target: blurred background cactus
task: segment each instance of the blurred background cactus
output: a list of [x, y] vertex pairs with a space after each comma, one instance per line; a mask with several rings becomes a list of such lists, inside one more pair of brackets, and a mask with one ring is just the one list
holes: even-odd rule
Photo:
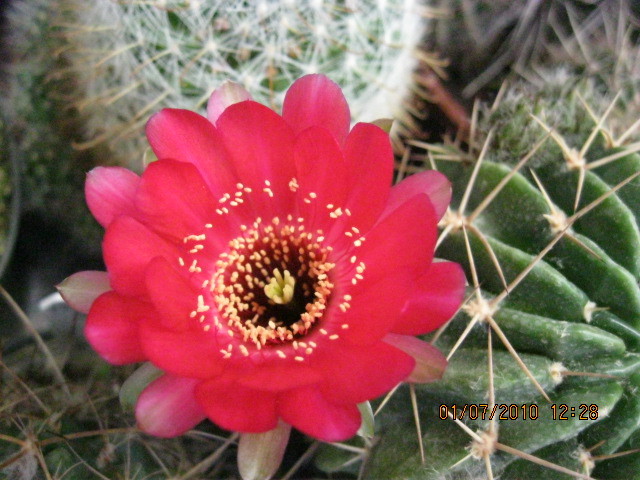
[[6, 95], [2, 96], [3, 115], [9, 120], [10, 138], [22, 158], [28, 206], [73, 224], [83, 243], [95, 246], [98, 235], [86, 222], [81, 190], [85, 172], [94, 164], [122, 164], [140, 172], [147, 146], [143, 128], [149, 116], [163, 107], [186, 108], [203, 112], [210, 92], [225, 80], [241, 83], [260, 101], [279, 109], [286, 86], [305, 73], [324, 72], [342, 85], [352, 106], [354, 119], [371, 121], [385, 117], [399, 118], [397, 130], [406, 134], [417, 131], [409, 111], [412, 73], [420, 61], [435, 61], [426, 54], [416, 55], [431, 10], [413, 0], [392, 0], [381, 2], [300, 2], [260, 1], [243, 3], [183, 0], [138, 2], [59, 0], [14, 0], [8, 8], [4, 42], [12, 60], [6, 64]]
[[16, 161], [12, 159], [7, 150], [7, 132], [4, 123], [0, 119], [0, 278], [4, 272], [10, 258], [17, 233], [21, 202], [20, 195], [19, 172], [20, 168]]
[[[640, 26], [638, 6], [630, 0], [555, 1], [411, 0], [331, 1], [327, 0], [234, 2], [194, 0], [131, 1], [13, 0], [7, 8], [3, 48], [9, 53], [1, 100], [8, 145], [1, 156], [21, 160], [26, 213], [73, 225], [65, 235], [84, 248], [61, 248], [77, 264], [80, 251], [96, 253], [99, 235], [83, 205], [81, 188], [85, 171], [95, 164], [122, 164], [141, 171], [146, 147], [142, 130], [149, 115], [165, 106], [203, 110], [210, 91], [225, 79], [242, 83], [257, 100], [279, 108], [283, 91], [300, 74], [324, 72], [345, 88], [355, 121], [394, 117], [399, 178], [429, 167], [447, 173], [454, 185], [453, 205], [443, 221], [438, 256], [462, 262], [469, 278], [468, 301], [455, 318], [430, 339], [451, 358], [444, 380], [427, 386], [402, 386], [376, 405], [376, 434], [337, 445], [318, 445], [296, 433], [280, 473], [286, 478], [571, 478], [640, 479], [640, 178]], [[33, 361], [33, 331], [18, 341], [8, 336], [1, 394], [0, 478], [39, 478], [38, 470], [53, 478], [201, 478], [234, 478], [234, 437], [206, 423], [181, 440], [163, 441], [140, 435], [117, 404], [117, 390], [130, 370], [111, 369], [86, 350], [77, 333], [82, 323], [50, 299], [21, 320], [44, 335]], [[16, 284], [16, 296], [40, 299], [44, 293], [14, 282], [28, 257], [22, 256], [4, 283]], [[40, 251], [50, 264], [52, 253]], [[35, 323], [38, 314], [50, 320]]]
[[100, 232], [87, 216], [82, 193], [85, 173], [97, 160], [86, 152], [80, 152], [72, 147], [73, 138], [78, 134], [79, 118], [64, 100], [75, 83], [55, 80], [50, 74], [63, 66], [57, 55], [63, 44], [53, 25], [56, 2], [39, 1], [16, 1], [7, 6], [2, 45], [6, 55], [0, 67], [3, 74], [0, 78], [3, 93], [0, 97], [0, 115], [5, 124], [6, 136], [4, 155], [19, 166], [23, 193], [23, 210], [26, 215], [36, 215], [54, 224], [74, 223], [74, 235], [68, 234], [68, 241], [74, 245], [74, 250], [81, 249], [96, 252], [99, 244]]
[[213, 89], [227, 79], [244, 85], [257, 101], [279, 108], [285, 91], [294, 79], [308, 73], [324, 72], [341, 85], [352, 107], [354, 119], [371, 121], [383, 117], [406, 117], [403, 102], [408, 95], [412, 73], [418, 61], [415, 53], [425, 29], [427, 9], [414, 0], [396, 0], [355, 2], [306, 0], [302, 2], [265, 0], [248, 2], [178, 0], [138, 2], [60, 0], [58, 19], [65, 45], [66, 68], [54, 73], [55, 77], [75, 80], [77, 84], [69, 99], [86, 120], [81, 148], [104, 143], [110, 147], [118, 160], [139, 169], [141, 156], [146, 147], [143, 129], [149, 114], [165, 106], [202, 111]]

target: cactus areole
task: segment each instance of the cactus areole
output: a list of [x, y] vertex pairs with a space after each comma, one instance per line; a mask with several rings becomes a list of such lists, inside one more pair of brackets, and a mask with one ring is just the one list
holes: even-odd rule
[[92, 214], [106, 229], [103, 247], [107, 273], [81, 272], [71, 277], [59, 287], [67, 302], [87, 314], [86, 337], [99, 354], [114, 365], [149, 361], [160, 371], [137, 398], [136, 415], [140, 428], [157, 436], [178, 436], [207, 417], [221, 427], [248, 434], [272, 431], [282, 422], [318, 439], [335, 442], [354, 436], [361, 424], [359, 404], [386, 393], [401, 381], [430, 381], [441, 374], [447, 362], [433, 346], [414, 337], [439, 327], [456, 311], [462, 300], [465, 277], [457, 263], [432, 262], [438, 223], [450, 200], [450, 184], [440, 172], [423, 172], [391, 188], [393, 157], [387, 133], [372, 124], [359, 123], [350, 129], [349, 109], [339, 87], [324, 76], [310, 74], [293, 83], [286, 96], [282, 116], [254, 101], [240, 86], [227, 83], [213, 93], [206, 118], [186, 110], [163, 109], [149, 120], [146, 133], [157, 159], [139, 176], [121, 167], [99, 167], [88, 173], [86, 197]]

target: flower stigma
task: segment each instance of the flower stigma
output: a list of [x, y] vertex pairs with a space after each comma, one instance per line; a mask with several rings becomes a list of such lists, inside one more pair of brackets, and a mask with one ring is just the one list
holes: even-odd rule
[[295, 278], [293, 278], [288, 270], [284, 270], [284, 276], [279, 272], [281, 271], [277, 268], [273, 270], [273, 276], [270, 281], [264, 288], [265, 293], [270, 300], [277, 304], [286, 304], [292, 301], [295, 284]]

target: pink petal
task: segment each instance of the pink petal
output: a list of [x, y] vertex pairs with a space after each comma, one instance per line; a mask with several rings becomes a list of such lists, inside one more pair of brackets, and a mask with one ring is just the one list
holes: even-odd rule
[[146, 126], [146, 133], [150, 144], [154, 152], [159, 159], [171, 159], [191, 163], [197, 167], [215, 198], [219, 198], [225, 193], [233, 190], [237, 181], [236, 176], [229, 158], [228, 154], [224, 148], [218, 132], [211, 122], [204, 117], [194, 112], [176, 109], [164, 109], [151, 117]]
[[348, 220], [364, 233], [376, 222], [384, 208], [391, 188], [394, 158], [388, 135], [381, 129], [371, 124], [359, 123], [353, 128], [346, 140], [345, 149], [346, 170], [349, 176], [347, 186], [349, 195], [342, 207], [351, 211], [352, 215]]
[[295, 169], [293, 157], [293, 132], [280, 116], [266, 107], [253, 101], [246, 101], [229, 106], [218, 119], [217, 126], [225, 146], [231, 157], [241, 183], [246, 187], [252, 188], [252, 192], [248, 197], [253, 205], [257, 206], [258, 215], [264, 218], [282, 217], [291, 212], [294, 197], [289, 184], [295, 176]]
[[435, 347], [429, 343], [412, 336], [392, 334], [388, 334], [383, 341], [403, 351], [415, 358], [416, 364], [414, 369], [406, 381], [416, 383], [426, 383], [435, 381], [441, 378], [447, 366], [447, 361], [445, 356]]
[[276, 473], [282, 461], [289, 439], [291, 430], [291, 426], [281, 421], [275, 429], [262, 433], [249, 433], [241, 434], [238, 445], [238, 467], [243, 480], [268, 480]]
[[182, 434], [191, 429], [207, 417], [197, 401], [194, 393], [199, 380], [168, 375], [164, 375], [153, 382], [143, 391], [138, 400], [135, 413], [139, 428], [152, 435], [165, 438], [175, 437]]
[[121, 216], [111, 223], [106, 232], [103, 243], [103, 253], [105, 262], [108, 268], [112, 287], [123, 294], [137, 296], [146, 295], [144, 279], [147, 264], [155, 257], [161, 256], [169, 260], [172, 264], [177, 264], [180, 256], [179, 251], [172, 245], [168, 243], [139, 222], [128, 216]]
[[328, 316], [335, 327], [331, 334], [335, 333], [350, 343], [360, 345], [369, 345], [377, 342], [393, 329], [395, 322], [399, 315], [413, 286], [413, 276], [410, 271], [406, 270], [392, 271], [385, 276], [374, 281], [363, 281], [345, 292], [352, 296], [349, 302], [349, 308], [343, 312], [332, 306]]
[[276, 411], [276, 394], [247, 388], [229, 380], [215, 380], [200, 383], [196, 389], [196, 397], [209, 418], [220, 427], [228, 430], [246, 433], [256, 433], [265, 432], [273, 429], [277, 426], [278, 418]]
[[215, 222], [215, 230], [206, 232], [211, 234], [208, 243], [216, 242], [219, 247], [227, 244], [230, 235], [232, 235], [228, 221], [215, 214], [217, 203], [196, 167], [189, 163], [167, 160], [159, 160], [149, 165], [143, 175], [135, 202], [143, 221], [157, 232], [180, 242], [188, 235], [205, 233], [205, 224]]
[[403, 308], [402, 314], [393, 328], [394, 333], [413, 335], [425, 334], [438, 328], [453, 316], [461, 304], [465, 293], [465, 273], [459, 264], [451, 262], [436, 262], [415, 282], [414, 291]]
[[[354, 249], [357, 259], [365, 263], [364, 277], [372, 281], [376, 281], [388, 275], [405, 270], [413, 272], [417, 275], [422, 274], [431, 262], [437, 237], [437, 220], [435, 212], [428, 197], [424, 195], [417, 195], [407, 201], [395, 210], [394, 214], [386, 217], [378, 223], [365, 235], [365, 239], [360, 247]], [[385, 300], [379, 299], [380, 303]]]
[[322, 355], [313, 359], [313, 363], [325, 374], [325, 379], [321, 386], [322, 393], [327, 400], [339, 403], [360, 403], [377, 397], [389, 391], [399, 383], [405, 380], [412, 371], [415, 365], [415, 360], [404, 352], [383, 342], [379, 342], [373, 345], [345, 347], [337, 344], [323, 346]]
[[93, 302], [101, 295], [111, 289], [107, 272], [95, 271], [82, 271], [74, 274], [68, 277], [56, 287], [66, 303], [74, 309], [82, 313], [88, 313]]
[[304, 433], [321, 441], [330, 442], [343, 441], [355, 435], [361, 425], [361, 416], [356, 403], [334, 403], [326, 399], [316, 388], [308, 387], [303, 387], [282, 394], [279, 399], [278, 410], [283, 420]]
[[296, 139], [295, 152], [296, 178], [300, 186], [297, 192], [297, 206], [300, 214], [312, 230], [321, 229], [326, 231], [328, 226], [336, 221], [330, 217], [331, 209], [327, 209], [327, 205], [332, 204], [336, 206], [343, 205], [347, 192], [345, 163], [343, 154], [339, 146], [328, 130], [322, 127], [313, 127], [303, 131]]
[[451, 200], [452, 191], [450, 181], [441, 173], [434, 170], [429, 170], [411, 175], [392, 188], [383, 216], [393, 212], [396, 208], [409, 199], [414, 196], [423, 193], [428, 195], [439, 219], [443, 216]]
[[89, 209], [98, 222], [105, 228], [116, 218], [120, 215], [126, 215], [135, 216], [134, 204], [133, 200], [140, 180], [138, 175], [122, 167], [96, 167], [87, 174], [85, 185], [85, 195]]
[[88, 314], [85, 330], [85, 335], [88, 341], [97, 352], [110, 363], [120, 365], [147, 360], [139, 341], [139, 321], [153, 312], [149, 306], [137, 300], [121, 296], [111, 291], [102, 295], [95, 300]]
[[274, 361], [256, 368], [250, 368], [244, 367], [242, 373], [238, 377], [238, 383], [249, 388], [262, 389], [272, 392], [282, 391], [319, 382], [323, 378], [317, 371], [307, 366], [294, 361], [288, 361], [284, 359], [274, 358]]
[[247, 100], [251, 100], [251, 96], [247, 90], [241, 85], [230, 81], [226, 81], [211, 94], [207, 106], [207, 116], [209, 121], [215, 125], [216, 121], [225, 109], [229, 106], [236, 103]]
[[[363, 344], [377, 341], [393, 328], [405, 302], [414, 287], [414, 282], [430, 265], [437, 234], [435, 214], [427, 195], [419, 195], [412, 198], [396, 210], [394, 214], [385, 218], [366, 234], [362, 245], [347, 252], [346, 256], [354, 255], [355, 261], [342, 262], [353, 267], [349, 270], [343, 266], [336, 279], [339, 284], [346, 285], [344, 293], [352, 296], [348, 303], [352, 306], [345, 312], [333, 311], [335, 323], [345, 323], [349, 326], [342, 334], [350, 343]], [[361, 273], [357, 274], [356, 265], [365, 269]], [[363, 276], [358, 281], [356, 275]], [[357, 280], [353, 287], [353, 278]]]
[[147, 358], [159, 368], [169, 373], [180, 376], [205, 379], [217, 376], [223, 371], [225, 365], [220, 352], [221, 347], [218, 343], [214, 332], [207, 332], [197, 329], [182, 331], [170, 330], [159, 326], [157, 320], [151, 318], [140, 325], [140, 336], [143, 349]]
[[151, 261], [147, 268], [145, 280], [149, 297], [159, 315], [160, 323], [163, 327], [174, 330], [185, 331], [194, 321], [189, 315], [197, 306], [197, 299], [198, 291], [163, 258], [157, 257]]
[[345, 139], [349, 131], [350, 121], [350, 114], [347, 102], [339, 86], [323, 75], [314, 74], [304, 76], [294, 82], [287, 91], [283, 106], [283, 117], [294, 130], [296, 134], [312, 126], [321, 126], [327, 128], [340, 145], [344, 144]]

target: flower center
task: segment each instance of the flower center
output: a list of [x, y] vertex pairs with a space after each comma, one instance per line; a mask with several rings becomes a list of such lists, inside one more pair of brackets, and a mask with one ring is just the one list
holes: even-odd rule
[[328, 275], [335, 266], [328, 259], [331, 249], [322, 245], [322, 232], [306, 232], [303, 224], [281, 224], [276, 217], [270, 224], [264, 225], [259, 220], [249, 227], [244, 228], [244, 234], [233, 239], [229, 244], [229, 250], [219, 256], [210, 286], [217, 309], [232, 336], [240, 335], [243, 341], [252, 343], [258, 350], [265, 346], [292, 342], [308, 333], [318, 323], [328, 305], [334, 285]]
[[[344, 220], [352, 215], [350, 210], [333, 204], [318, 203], [314, 215], [326, 215], [329, 221], [341, 222], [340, 228], [350, 245], [346, 248], [342, 245], [338, 256], [334, 256], [333, 247], [327, 244], [322, 230], [306, 231], [304, 218], [289, 214], [282, 220], [277, 217], [265, 222], [260, 217], [250, 224], [240, 225], [240, 234], [229, 242], [224, 253], [213, 259], [205, 253], [209, 230], [215, 232], [215, 222], [205, 224], [203, 232], [184, 236], [185, 254], [177, 259], [180, 266], [187, 269], [190, 277], [201, 284], [196, 306], [189, 314], [205, 332], [215, 333], [220, 346], [220, 352], [226, 360], [239, 353], [246, 357], [266, 347], [283, 359], [292, 354], [295, 361], [304, 361], [317, 347], [314, 339], [325, 337], [332, 342], [341, 338], [340, 331], [349, 329], [348, 319], [343, 316], [351, 307], [352, 295], [344, 287], [341, 294], [336, 294], [333, 258], [341, 258], [340, 285], [357, 285], [364, 278], [366, 266], [356, 253], [365, 240], [359, 229]], [[255, 190], [240, 183], [236, 184], [236, 191], [222, 195], [215, 213], [220, 216], [231, 215], [231, 209], [240, 207], [249, 195], [266, 195], [273, 199], [274, 194], [269, 180], [265, 180], [263, 190]], [[323, 322], [331, 301], [337, 313], [331, 317], [343, 320], [339, 325], [335, 322]], [[307, 192], [302, 201], [308, 205], [321, 201], [315, 192]], [[292, 178], [288, 184], [291, 192], [296, 193], [300, 187], [296, 179]]]

